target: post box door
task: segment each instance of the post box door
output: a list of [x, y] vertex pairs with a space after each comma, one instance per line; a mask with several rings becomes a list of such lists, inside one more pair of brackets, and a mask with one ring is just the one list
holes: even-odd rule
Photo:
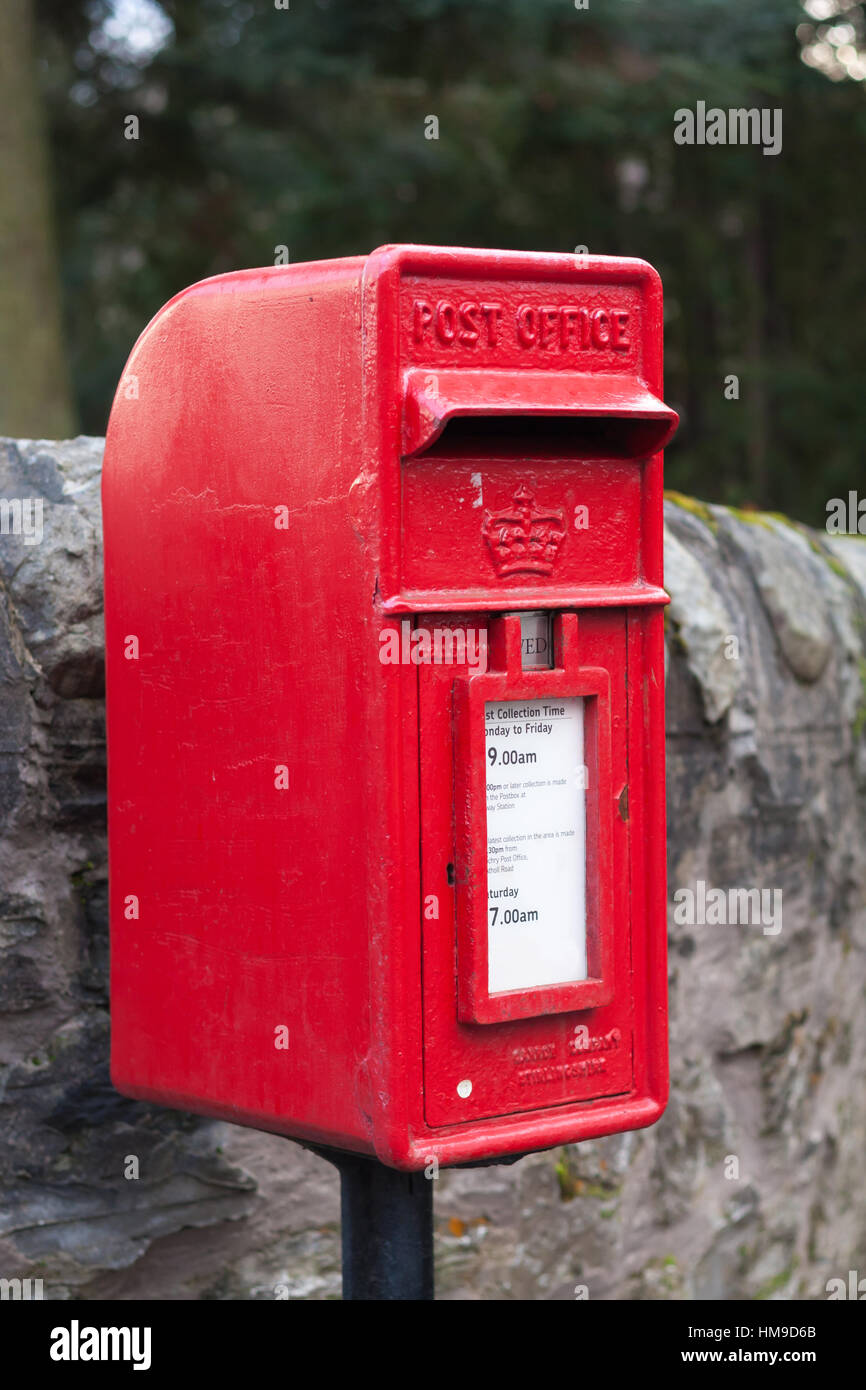
[[[586, 854], [586, 902], [598, 887], [591, 877], [602, 871], [605, 877], [607, 962], [601, 1003], [587, 986], [576, 1008], [570, 1001], [570, 987], [513, 989], [519, 982], [512, 976], [506, 994], [491, 993], [474, 1018], [466, 1003], [467, 972], [471, 969], [461, 922], [470, 888], [465, 846], [473, 838], [483, 857], [488, 830], [478, 800], [467, 806], [465, 758], [484, 758], [484, 741], [465, 738], [466, 701], [461, 698], [471, 666], [419, 664], [421, 848], [423, 958], [425, 1118], [432, 1128], [628, 1093], [633, 1085], [633, 998], [629, 928], [629, 851], [627, 741], [627, 618], [623, 608], [581, 611], [578, 638], [580, 667], [596, 673], [593, 692], [580, 700], [584, 737], [589, 737], [591, 701], [595, 701], [607, 747], [603, 788], [589, 788], [586, 799], [586, 845], [603, 840], [602, 870], [597, 855]], [[549, 885], [538, 882], [538, 909], [520, 912], [513, 928], [523, 936], [528, 985], [540, 983], [532, 958], [533, 932], [541, 939], [552, 924], [545, 921], [545, 899], [551, 916]], [[525, 832], [530, 837], [550, 767], [512, 768], [507, 796], [528, 793]], [[490, 630], [489, 618], [476, 612], [463, 615], [427, 615], [417, 620], [419, 627]], [[506, 716], [517, 706], [505, 693], [503, 705], [481, 698], [494, 719], [500, 707]], [[598, 763], [587, 746], [584, 754], [596, 777]], [[557, 672], [538, 674], [555, 684]], [[521, 830], [520, 809], [510, 819]], [[522, 880], [532, 872], [532, 850]], [[487, 912], [487, 891], [478, 912]], [[465, 823], [467, 816], [481, 822], [474, 827]]]

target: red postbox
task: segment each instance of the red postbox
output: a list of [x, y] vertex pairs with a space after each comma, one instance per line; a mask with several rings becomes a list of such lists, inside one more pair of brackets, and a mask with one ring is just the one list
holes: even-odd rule
[[133, 350], [110, 417], [103, 486], [108, 710], [113, 1081], [126, 1094], [361, 1153], [407, 1170], [509, 1155], [650, 1124], [663, 1112], [667, 1090], [661, 450], [677, 424], [661, 397], [662, 298], [659, 277], [644, 261], [617, 258], [396, 246], [362, 257], [226, 274], [190, 287], [159, 312]]

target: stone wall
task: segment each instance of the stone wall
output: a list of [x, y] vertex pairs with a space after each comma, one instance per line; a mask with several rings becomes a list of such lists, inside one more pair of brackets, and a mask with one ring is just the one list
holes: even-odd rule
[[[771, 516], [743, 515], [672, 496], [667, 505], [670, 972], [672, 1093], [666, 1116], [654, 1129], [527, 1157], [515, 1165], [442, 1173], [435, 1188], [439, 1298], [572, 1299], [585, 1289], [591, 1299], [821, 1299], [828, 1281], [866, 1264], [866, 541], [816, 534]], [[0, 499], [43, 499], [43, 532], [0, 537], [0, 1277], [42, 1277], [46, 1298], [335, 1298], [340, 1293], [338, 1178], [327, 1164], [285, 1140], [132, 1102], [114, 1092], [108, 1077], [107, 927], [99, 485], [102, 440], [83, 438], [68, 442], [0, 441]], [[713, 890], [761, 889], [764, 918], [751, 924], [689, 924]], [[124, 1178], [126, 1157], [141, 1161], [138, 1181]]]

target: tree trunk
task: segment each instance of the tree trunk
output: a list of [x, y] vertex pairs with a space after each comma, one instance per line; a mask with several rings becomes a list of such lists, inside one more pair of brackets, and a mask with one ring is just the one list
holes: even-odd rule
[[48, 149], [34, 56], [32, 0], [2, 0], [0, 7], [0, 160], [3, 166], [0, 187], [0, 433], [12, 436], [64, 438], [76, 431], [64, 348], [60, 293], [48, 173]]

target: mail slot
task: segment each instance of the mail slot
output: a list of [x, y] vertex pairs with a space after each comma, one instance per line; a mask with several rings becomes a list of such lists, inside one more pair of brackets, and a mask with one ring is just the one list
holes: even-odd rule
[[111, 412], [103, 480], [109, 774], [112, 1078], [125, 1094], [360, 1153], [408, 1170], [496, 1158], [652, 1124], [667, 1097], [662, 534], [662, 450], [677, 422], [662, 398], [661, 281], [642, 260], [392, 245], [362, 257], [224, 274], [183, 291], [156, 316], [133, 350]]

